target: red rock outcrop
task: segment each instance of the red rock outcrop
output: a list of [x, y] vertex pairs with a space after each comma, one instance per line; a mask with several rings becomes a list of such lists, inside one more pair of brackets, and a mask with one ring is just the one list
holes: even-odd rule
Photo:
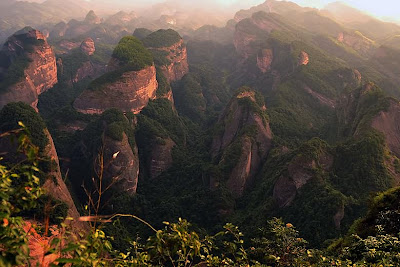
[[257, 40], [257, 37], [244, 31], [242, 31], [237, 27], [235, 32], [234, 35], [234, 45], [238, 54], [242, 57], [246, 59], [253, 53], [253, 49], [250, 46], [251, 43]]
[[75, 228], [83, 230], [87, 228], [87, 225], [84, 223], [79, 221], [80, 214], [77, 210], [68, 188], [67, 187], [62, 177], [59, 165], [59, 161], [55, 146], [52, 138], [50, 134], [46, 128], [45, 132], [49, 141], [49, 142], [45, 149], [44, 154], [48, 156], [52, 162], [56, 164], [51, 164], [52, 168], [50, 172], [46, 175], [49, 176], [43, 186], [47, 194], [51, 196], [55, 199], [59, 200], [67, 204], [68, 208], [67, 216], [73, 218], [73, 221], [66, 221], [67, 224], [71, 224]]
[[250, 45], [256, 41], [264, 40], [272, 31], [277, 30], [284, 30], [285, 26], [279, 21], [272, 16], [263, 12], [258, 12], [253, 14], [251, 18], [244, 19], [237, 24], [234, 35], [234, 45], [238, 53], [243, 59], [247, 59], [251, 55], [257, 53], [257, 47]]
[[138, 18], [137, 14], [134, 12], [127, 13], [123, 11], [121, 11], [111, 16], [106, 19], [105, 23], [112, 25], [122, 25], [127, 24], [134, 20]]
[[82, 113], [89, 114], [100, 114], [106, 110], [112, 108], [117, 108], [125, 112], [131, 111], [136, 114], [140, 112], [147, 104], [150, 99], [155, 99], [158, 86], [158, 83], [156, 79], [156, 70], [154, 64], [138, 71], [129, 71], [124, 73], [114, 82], [110, 83], [106, 83], [99, 88], [93, 89], [87, 89], [75, 100], [74, 105], [75, 109]]
[[271, 70], [271, 66], [273, 59], [273, 53], [272, 49], [264, 49], [260, 51], [260, 52], [257, 56], [257, 65], [260, 70], [262, 73], [266, 73], [267, 71]]
[[64, 36], [69, 27], [65, 22], [61, 22], [54, 26], [54, 27], [50, 33], [50, 37], [53, 38], [65, 37]]
[[[232, 160], [230, 152], [236, 146], [240, 145], [240, 155], [232, 169], [228, 170], [229, 174], [225, 182], [227, 187], [235, 197], [240, 197], [243, 193], [245, 189], [252, 181], [268, 154], [271, 147], [272, 139], [272, 133], [268, 122], [263, 114], [265, 106], [259, 107], [256, 100], [255, 92], [247, 88], [245, 88], [233, 98], [217, 123], [223, 127], [222, 133], [214, 138], [211, 150], [213, 158], [218, 161], [218, 165], [222, 166], [228, 161]], [[210, 185], [215, 188], [220, 183], [225, 181], [215, 181]], [[251, 106], [255, 106], [259, 108], [255, 111]], [[253, 129], [250, 131], [244, 131], [244, 129]]]
[[95, 13], [93, 10], [90, 10], [86, 16], [84, 21], [85, 23], [94, 24], [100, 24], [102, 21]]
[[101, 65], [96, 64], [90, 61], [87, 61], [77, 70], [75, 75], [72, 79], [72, 83], [77, 83], [82, 80], [88, 77], [94, 79], [98, 77], [105, 72], [105, 67]]
[[38, 229], [38, 223], [35, 221], [25, 221], [23, 228], [27, 235], [29, 251], [29, 262], [31, 266], [37, 266], [48, 267], [52, 265], [55, 261], [57, 259], [61, 257], [60, 253], [48, 253], [52, 248], [52, 241], [57, 238], [60, 239], [62, 234], [60, 230], [57, 226], [53, 226], [49, 227], [49, 236], [44, 236], [43, 234], [39, 234], [36, 230]]
[[187, 58], [187, 51], [186, 46], [182, 38], [180, 41], [169, 47], [155, 48], [148, 48], [151, 50], [159, 51], [163, 51], [167, 53], [166, 58], [170, 63], [168, 65], [160, 66], [161, 69], [165, 77], [167, 78], [168, 82], [173, 82], [182, 79], [183, 76], [189, 72], [189, 68]]
[[24, 101], [36, 109], [38, 99], [38, 95], [53, 87], [58, 82], [57, 77], [57, 73], [56, 58], [53, 50], [42, 33], [31, 28], [27, 28], [18, 32], [9, 38], [7, 42], [5, 43], [1, 52], [7, 57], [11, 64], [12, 64], [17, 57], [23, 56], [29, 59], [28, 67], [24, 71], [24, 79], [12, 85], [8, 88], [4, 88], [0, 94], [0, 107], [1, 107], [10, 102]]
[[304, 52], [306, 51], [301, 51], [299, 57], [298, 64], [299, 66], [304, 65], [308, 65], [309, 61], [309, 57], [308, 53]]
[[302, 188], [307, 182], [315, 176], [315, 169], [320, 168], [324, 171], [329, 171], [333, 164], [334, 159], [332, 155], [325, 152], [318, 156], [318, 160], [312, 159], [308, 159], [303, 156], [295, 157], [288, 166], [288, 175], [282, 175], [275, 183], [273, 191], [273, 196], [279, 207], [285, 207], [290, 205], [296, 197], [298, 190]]
[[149, 172], [150, 178], [155, 178], [165, 171], [169, 169], [172, 165], [173, 160], [172, 155], [172, 149], [176, 144], [172, 139], [168, 138], [167, 139], [163, 139], [153, 145], [149, 157]]
[[122, 141], [114, 140], [108, 137], [105, 137], [104, 144], [104, 154], [105, 170], [104, 175], [107, 180], [114, 183], [116, 187], [125, 192], [132, 195], [136, 193], [139, 171], [139, 163], [138, 150], [136, 146], [132, 149], [127, 136], [124, 132], [123, 135]]
[[349, 46], [359, 53], [363, 56], [369, 57], [373, 54], [376, 47], [373, 41], [362, 35], [362, 34], [358, 32], [350, 33], [346, 32], [342, 32], [338, 34], [337, 39], [340, 42]]
[[67, 40], [62, 40], [59, 44], [60, 47], [64, 49], [63, 53], [64, 52], [67, 52], [71, 50], [79, 47], [80, 46], [79, 42], [75, 42]]
[[384, 111], [380, 111], [373, 119], [371, 125], [373, 128], [383, 133], [385, 137], [388, 148], [398, 157], [400, 157], [400, 105], [398, 101], [391, 99], [389, 107]]
[[93, 55], [95, 51], [95, 44], [92, 38], [87, 38], [81, 43], [80, 47], [81, 51], [87, 55]]
[[333, 99], [327, 97], [317, 92], [313, 91], [310, 87], [306, 86], [304, 86], [304, 90], [316, 99], [320, 103], [323, 105], [330, 107], [334, 109], [336, 106], [336, 101]]

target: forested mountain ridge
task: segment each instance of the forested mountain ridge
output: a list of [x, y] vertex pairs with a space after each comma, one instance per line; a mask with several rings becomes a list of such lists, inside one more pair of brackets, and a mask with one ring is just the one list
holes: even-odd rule
[[[47, 39], [42, 32], [29, 28], [17, 32], [8, 39], [1, 53], [0, 103], [4, 102], [0, 120], [2, 134], [19, 127], [18, 120], [24, 124], [33, 143], [52, 139], [50, 153], [60, 167], [54, 174], [58, 183], [43, 188], [57, 188], [68, 196], [57, 200], [66, 204], [54, 204], [61, 219], [50, 221], [56, 228], [71, 215], [76, 220], [96, 220], [94, 229], [114, 238], [109, 242], [120, 251], [129, 250], [138, 236], [143, 241], [153, 234], [149, 226], [124, 217], [117, 220], [109, 219], [116, 214], [131, 214], [145, 220], [154, 229], [163, 229], [163, 222], [185, 218], [193, 224], [195, 243], [201, 247], [190, 255], [190, 262], [219, 267], [223, 258], [226, 266], [264, 263], [279, 266], [292, 266], [298, 260], [309, 266], [332, 266], [322, 258], [337, 261], [371, 264], [397, 263], [397, 250], [384, 250], [376, 258], [365, 256], [372, 249], [380, 249], [397, 238], [398, 231], [394, 224], [398, 220], [397, 193], [400, 180], [400, 132], [397, 127], [400, 112], [398, 71], [400, 54], [396, 39], [400, 27], [361, 15], [350, 21], [334, 12], [301, 7], [291, 2], [268, 0], [264, 4], [239, 12], [223, 27], [205, 27], [197, 30], [140, 28], [126, 32], [138, 16], [119, 13], [125, 23], [118, 22], [118, 16], [105, 21], [90, 11], [85, 19], [57, 25]], [[170, 225], [142, 248], [148, 265], [166, 265], [181, 260], [178, 248], [171, 260], [163, 251], [153, 252], [154, 242], [165, 242], [174, 231], [186, 235], [187, 222], [182, 220]], [[230, 243], [214, 251], [217, 240], [208, 249], [217, 255], [214, 262], [206, 257], [204, 236], [218, 232], [226, 222], [236, 223], [243, 232], [245, 245], [241, 247], [240, 235], [231, 224], [223, 228], [234, 235], [237, 249], [228, 253]], [[283, 240], [273, 234], [285, 233], [294, 247], [293, 256], [284, 256], [273, 250]], [[47, 223], [28, 212], [11, 215], [42, 225]], [[2, 153], [13, 155], [17, 153], [1, 141]], [[385, 28], [380, 34], [367, 30], [367, 24]], [[379, 247], [367, 245], [369, 238], [379, 239]], [[35, 99], [26, 99], [21, 90], [35, 93]], [[3, 166], [12, 168], [13, 161], [6, 158]], [[273, 232], [258, 232], [269, 224]], [[363, 253], [354, 248], [359, 244], [365, 244]], [[292, 223], [307, 242], [298, 238]], [[18, 80], [9, 79], [15, 68]], [[18, 101], [37, 107], [37, 114], [26, 105]], [[83, 222], [78, 228], [85, 230], [88, 225]], [[36, 123], [29, 120], [25, 114], [31, 114]], [[113, 32], [111, 24], [122, 30]], [[330, 252], [334, 258], [325, 257]]]

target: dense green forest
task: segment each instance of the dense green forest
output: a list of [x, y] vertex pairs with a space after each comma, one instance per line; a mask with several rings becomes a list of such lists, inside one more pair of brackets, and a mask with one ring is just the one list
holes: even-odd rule
[[[116, 250], [111, 244], [115, 237], [107, 235], [103, 232], [105, 224], [97, 216], [92, 216], [91, 229], [86, 238], [77, 239], [64, 223], [60, 223], [60, 229], [65, 235], [53, 239], [46, 253], [57, 253], [56, 263], [61, 264], [67, 263], [79, 266], [183, 266], [189, 264], [195, 266], [205, 265], [210, 266], [291, 266], [394, 266], [399, 263], [398, 228], [399, 188], [394, 188], [376, 196], [371, 202], [367, 215], [355, 223], [351, 231], [332, 245], [325, 251], [308, 248], [307, 241], [299, 237], [299, 233], [291, 223], [285, 223], [280, 219], [271, 219], [259, 230], [258, 237], [246, 242], [239, 228], [229, 223], [223, 226], [221, 231], [211, 236], [197, 231], [186, 220], [180, 219], [175, 223], [164, 222], [164, 227], [157, 229], [134, 215], [122, 214], [111, 216], [109, 223], [118, 221], [120, 217], [128, 217], [131, 221], [148, 227], [152, 233], [145, 242], [137, 239], [130, 242], [130, 248], [124, 251]], [[27, 235], [23, 228], [22, 213], [40, 208], [39, 200], [43, 194], [35, 177], [39, 173], [37, 148], [26, 135], [28, 131], [23, 124], [19, 124], [23, 127], [19, 133], [10, 133], [19, 135], [19, 152], [26, 155], [26, 161], [21, 165], [14, 166], [0, 165], [1, 176], [0, 192], [2, 196], [1, 221], [0, 227], [2, 246], [0, 261], [4, 266], [27, 264], [29, 260], [28, 253]], [[60, 247], [61, 242], [67, 242], [64, 246]]]
[[[56, 54], [58, 82], [51, 88], [35, 92], [38, 102], [27, 103], [9, 101], [0, 109], [0, 266], [23, 266], [34, 261], [28, 254], [36, 248], [30, 244], [32, 235], [43, 243], [43, 258], [50, 257], [60, 266], [212, 266], [400, 266], [400, 188], [400, 132], [397, 124], [400, 116], [398, 77], [400, 53], [396, 36], [400, 33], [400, 27], [375, 20], [350, 24], [326, 13], [301, 7], [289, 2], [270, 1], [248, 10], [243, 10], [221, 27], [206, 25], [196, 30], [187, 25], [182, 28], [171, 24], [167, 30], [161, 19], [149, 22], [128, 12], [113, 18], [118, 23], [108, 24], [106, 19], [91, 23], [77, 20], [49, 26], [49, 42]], [[8, 39], [0, 53], [0, 97], [7, 94], [14, 83], [23, 82], [35, 47], [44, 43], [26, 35], [32, 28], [27, 27]], [[139, 71], [126, 81], [120, 78], [125, 73], [155, 65], [152, 78]], [[112, 109], [90, 106], [94, 99], [107, 103], [109, 95], [118, 100]], [[79, 44], [89, 36], [94, 40], [95, 52], [89, 56]], [[74, 109], [75, 100], [83, 94], [94, 89], [86, 100], [87, 109]], [[133, 105], [122, 112], [118, 107], [119, 99]], [[6, 50], [16, 42], [20, 50]], [[188, 62], [172, 62], [171, 55]], [[116, 95], [107, 88], [118, 87]], [[32, 224], [32, 233], [23, 229]], [[182, 40], [182, 45], [167, 49]], [[171, 76], [183, 77], [172, 82]]]

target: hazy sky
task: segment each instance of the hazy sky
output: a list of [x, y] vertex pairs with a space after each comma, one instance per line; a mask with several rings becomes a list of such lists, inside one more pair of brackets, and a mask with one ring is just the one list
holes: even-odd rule
[[[348, 4], [356, 8], [369, 13], [378, 17], [388, 17], [400, 21], [400, 0], [339, 0], [340, 1]], [[264, 2], [266, 0], [174, 0], [185, 4], [186, 5], [191, 6], [216, 7], [212, 4], [219, 3], [223, 7], [245, 8], [247, 8]], [[165, 0], [86, 0], [86, 1], [115, 3], [133, 5], [147, 5], [167, 1]], [[320, 8], [327, 4], [338, 0], [290, 0], [304, 6], [308, 6]], [[46, 0], [26, 0], [29, 1], [42, 2]]]
[[[400, 0], [343, 0], [340, 2], [344, 2], [350, 5], [359, 9], [367, 12], [378, 17], [391, 17], [395, 19], [400, 20]], [[266, 0], [199, 0], [180, 0], [188, 4], [192, 2], [195, 6], [198, 2], [203, 4], [208, 2], [213, 3], [217, 2], [222, 5], [228, 6], [232, 6], [249, 7], [263, 2]], [[292, 0], [292, 1], [304, 6], [309, 6], [321, 8], [325, 5], [329, 3], [337, 1], [338, 0]], [[163, 2], [163, 0], [134, 0], [137, 2], [149, 3], [150, 2], [156, 3], [159, 2]], [[122, 2], [125, 1], [132, 1], [130, 0], [118, 0]]]
[[[344, 0], [340, 2], [344, 2], [350, 5], [359, 9], [367, 12], [379, 17], [393, 17], [400, 20], [400, 0]], [[332, 0], [296, 0], [292, 1], [302, 5], [309, 6], [318, 7], [322, 7], [327, 4], [336, 1]]]

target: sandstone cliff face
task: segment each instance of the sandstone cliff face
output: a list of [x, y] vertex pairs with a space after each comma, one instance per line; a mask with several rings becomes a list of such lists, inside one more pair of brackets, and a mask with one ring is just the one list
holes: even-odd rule
[[[229, 174], [227, 178], [226, 185], [235, 197], [240, 197], [243, 193], [246, 187], [250, 184], [266, 158], [271, 147], [272, 133], [268, 123], [263, 115], [265, 107], [261, 107], [257, 110], [250, 108], [254, 105], [257, 105], [255, 97], [255, 92], [250, 90], [244, 90], [234, 97], [223, 114], [218, 123], [223, 127], [222, 133], [214, 138], [211, 150], [213, 158], [217, 161], [219, 166], [224, 166], [233, 160], [230, 152], [234, 146], [239, 146], [239, 155], [236, 154], [237, 160], [232, 168], [228, 170]], [[216, 182], [210, 186], [216, 186], [221, 182]]]
[[72, 83], [77, 83], [82, 80], [89, 77], [89, 78], [94, 79], [98, 77], [105, 72], [105, 67], [101, 65], [92, 63], [91, 61], [87, 61], [77, 70], [75, 75], [72, 79]]
[[[83, 54], [80, 55], [82, 62], [79, 68], [72, 73], [64, 73], [63, 58], [59, 57], [57, 60], [58, 73], [66, 76], [69, 80], [69, 84], [72, 85], [72, 83], [77, 83], [86, 78], [95, 79], [105, 73], [106, 69], [106, 65], [97, 63], [92, 60], [92, 56], [96, 50], [94, 41], [90, 38], [86, 38], [80, 45], [76, 42], [64, 41], [60, 43], [60, 47], [64, 48], [66, 51], [58, 51], [58, 53], [66, 54], [65, 57], [66, 59], [69, 55], [70, 50], [75, 49], [79, 47], [80, 50]], [[69, 69], [67, 65], [65, 69]], [[76, 50], [71, 53], [76, 53]], [[68, 60], [65, 61], [68, 62]]]
[[75, 109], [82, 113], [89, 114], [100, 114], [106, 110], [112, 108], [117, 108], [125, 112], [131, 111], [136, 114], [140, 112], [147, 104], [150, 99], [155, 99], [158, 85], [156, 78], [156, 70], [154, 65], [145, 68], [139, 71], [129, 71], [124, 73], [114, 82], [105, 84], [100, 90], [100, 88], [92, 90], [87, 88], [74, 102]]
[[299, 66], [304, 65], [308, 65], [309, 61], [309, 56], [307, 52], [303, 51], [301, 51], [299, 57], [298, 64]]
[[[100, 64], [94, 63], [88, 57], [88, 61], [84, 62], [82, 65], [71, 78], [72, 83], [77, 83], [82, 80], [86, 78], [89, 78], [94, 79], [100, 76], [104, 73], [106, 68], [105, 66]], [[81, 51], [88, 56], [90, 56], [94, 54], [95, 50], [95, 45], [94, 41], [90, 38], [86, 38], [81, 44], [80, 47]]]
[[110, 138], [106, 137], [104, 141], [104, 159], [105, 165], [104, 176], [109, 182], [113, 181], [116, 187], [120, 190], [132, 195], [136, 193], [139, 171], [139, 165], [138, 150], [136, 146], [132, 149], [128, 141], [127, 134], [123, 133], [122, 141], [117, 141]]
[[81, 51], [87, 55], [93, 55], [95, 51], [95, 44], [92, 38], [87, 38], [81, 43], [80, 47]]
[[189, 72], [189, 68], [187, 58], [187, 51], [186, 46], [182, 38], [180, 41], [169, 47], [155, 48], [150, 48], [151, 50], [160, 51], [167, 53], [166, 58], [169, 62], [169, 64], [160, 67], [165, 77], [167, 78], [168, 82], [173, 82], [182, 79], [183, 76]]
[[349, 46], [359, 53], [363, 56], [370, 57], [373, 53], [376, 47], [375, 46], [373, 41], [364, 36], [359, 33], [355, 32], [356, 33], [350, 33], [342, 32], [338, 34], [337, 39], [340, 42]]
[[66, 53], [73, 49], [80, 47], [80, 46], [79, 42], [75, 42], [67, 40], [62, 40], [59, 44], [59, 46], [64, 50], [60, 52], [57, 53]]
[[[45, 149], [44, 154], [48, 156], [54, 164], [52, 164], [52, 169], [50, 173], [48, 173], [48, 178], [43, 186], [47, 194], [48, 194], [54, 198], [60, 200], [64, 202], [68, 205], [68, 216], [74, 219], [73, 221], [67, 222], [78, 228], [78, 229], [85, 230], [88, 226], [84, 223], [79, 221], [80, 214], [77, 210], [73, 200], [67, 187], [62, 177], [59, 165], [59, 161], [55, 146], [52, 138], [50, 134], [46, 128], [45, 132], [49, 140], [49, 142]], [[55, 179], [50, 178], [55, 176]]]
[[306, 86], [304, 86], [304, 90], [312, 96], [321, 104], [329, 107], [333, 109], [336, 107], [336, 101], [333, 99], [327, 97], [317, 92], [313, 91], [310, 87]]
[[398, 157], [400, 157], [400, 105], [398, 101], [391, 99], [389, 107], [386, 111], [381, 111], [372, 119], [371, 126], [375, 129], [383, 133], [385, 137], [388, 148]]
[[105, 23], [112, 25], [122, 25], [127, 24], [138, 18], [137, 14], [134, 12], [127, 13], [123, 11], [121, 11], [111, 16], [106, 19]]
[[292, 203], [295, 198], [297, 194], [299, 189], [306, 185], [309, 180], [315, 177], [315, 170], [319, 167], [324, 171], [329, 171], [333, 165], [334, 157], [328, 153], [323, 153], [319, 156], [318, 161], [314, 159], [308, 159], [303, 156], [296, 157], [292, 160], [288, 166], [288, 175], [282, 175], [275, 183], [273, 191], [273, 196], [279, 207], [284, 207], [288, 206]]
[[[50, 166], [49, 171], [44, 174], [44, 183], [42, 186], [45, 195], [50, 196], [56, 200], [64, 202], [67, 206], [67, 217], [73, 218], [73, 220], [66, 220], [64, 223], [72, 227], [73, 231], [77, 233], [80, 232], [84, 232], [88, 230], [88, 225], [84, 222], [80, 221], [80, 215], [76, 208], [75, 204], [61, 174], [58, 156], [51, 136], [47, 129], [44, 129], [44, 133], [48, 139], [48, 143], [40, 154], [46, 156], [46, 160], [50, 160], [49, 166]], [[15, 157], [18, 146], [7, 137], [5, 137], [0, 139], [0, 151], [6, 158], [11, 160], [12, 162], [16, 160]], [[30, 244], [37, 245], [37, 239], [29, 240]], [[22, 160], [23, 156], [18, 156]], [[34, 223], [43, 223], [37, 221]]]
[[[53, 87], [57, 82], [57, 70], [55, 54], [42, 33], [33, 29], [29, 29], [17, 33], [8, 39], [8, 40], [3, 47], [2, 52], [12, 64], [16, 58], [25, 55], [30, 61], [27, 68], [24, 71], [24, 76], [23, 80], [4, 89], [0, 94], [0, 107], [1, 107], [10, 102], [24, 101], [36, 109], [38, 99], [38, 95]], [[27, 42], [34, 42], [34, 45], [27, 50]]]
[[61, 22], [54, 26], [54, 27], [50, 33], [50, 37], [53, 38], [63, 37], [65, 34], [68, 28], [68, 24], [64, 23], [66, 22]]
[[253, 53], [253, 49], [250, 46], [251, 43], [257, 40], [257, 37], [253, 35], [241, 30], [237, 27], [235, 32], [234, 35], [234, 45], [238, 54], [242, 57], [246, 59]]
[[84, 22], [91, 24], [100, 24], [102, 21], [95, 13], [93, 10], [90, 10], [86, 16]]
[[273, 60], [273, 53], [272, 49], [263, 49], [257, 56], [257, 65], [261, 72], [264, 73], [265, 73], [271, 69], [271, 65]]
[[263, 12], [259, 12], [254, 14], [253, 14], [251, 18], [244, 19], [237, 24], [234, 35], [234, 45], [238, 53], [243, 59], [247, 59], [251, 55], [257, 52], [257, 47], [250, 45], [257, 41], [261, 41], [265, 40], [272, 31], [277, 30], [284, 30], [285, 28], [280, 22], [276, 20], [272, 17]]
[[163, 139], [153, 145], [148, 159], [147, 158], [149, 169], [149, 174], [150, 178], [155, 178], [163, 172], [167, 170], [171, 167], [173, 162], [172, 153], [173, 148], [176, 144], [172, 139], [168, 138], [167, 139]]

